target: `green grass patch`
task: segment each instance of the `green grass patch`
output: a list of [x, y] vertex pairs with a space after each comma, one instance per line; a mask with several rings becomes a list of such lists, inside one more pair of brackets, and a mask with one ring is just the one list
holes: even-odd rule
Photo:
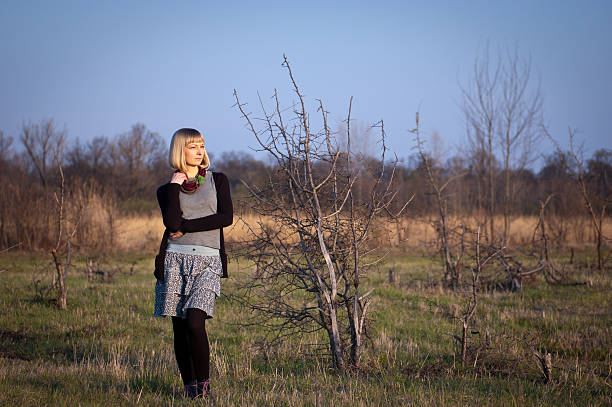
[[[572, 278], [589, 284], [552, 286], [539, 279], [525, 285], [521, 293], [493, 291], [482, 294], [471, 328], [467, 364], [461, 365], [455, 336], [461, 333], [457, 317], [467, 299], [460, 293], [440, 288], [441, 270], [432, 258], [396, 254], [363, 282], [369, 288], [374, 288], [369, 326], [360, 369], [341, 374], [332, 369], [323, 332], [293, 337], [273, 347], [260, 346], [267, 333], [253, 326], [243, 326], [249, 311], [224, 296], [217, 303], [214, 319], [206, 324], [212, 351], [212, 388], [216, 405], [359, 406], [384, 405], [452, 406], [475, 405], [529, 405], [540, 406], [581, 405], [602, 406], [611, 404], [612, 338], [612, 310], [610, 294], [612, 279], [609, 274], [577, 269]], [[182, 386], [174, 358], [170, 320], [152, 317], [155, 284], [151, 254], [126, 254], [107, 257], [105, 263], [117, 271], [105, 282], [99, 275], [88, 281], [83, 257], [77, 255], [67, 277], [68, 311], [58, 310], [49, 293], [41, 299], [34, 288], [35, 277], [53, 278], [47, 253], [7, 253], [0, 256], [0, 309], [0, 405], [191, 405], [199, 403], [181, 398]], [[223, 281], [223, 293], [234, 294], [239, 281], [248, 278], [248, 268], [234, 261], [230, 265], [230, 279]], [[544, 383], [533, 349], [552, 353], [553, 383]], [[395, 268], [395, 282], [388, 282], [388, 268]]]

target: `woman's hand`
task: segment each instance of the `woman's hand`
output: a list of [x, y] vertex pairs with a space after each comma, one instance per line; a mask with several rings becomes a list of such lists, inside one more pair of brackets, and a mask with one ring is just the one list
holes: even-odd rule
[[176, 231], [178, 232], [171, 233], [169, 234], [169, 238], [172, 239], [177, 239], [182, 236], [183, 236], [184, 233], [180, 231]]
[[171, 181], [169, 182], [174, 183], [176, 183], [180, 185], [185, 181], [187, 181], [187, 177], [185, 173], [181, 172], [175, 172], [172, 177]]

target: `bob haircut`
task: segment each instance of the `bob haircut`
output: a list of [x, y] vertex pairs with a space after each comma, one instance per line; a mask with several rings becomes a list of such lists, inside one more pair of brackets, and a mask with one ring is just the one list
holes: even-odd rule
[[[184, 147], [191, 143], [204, 142], [203, 135], [198, 130], [191, 128], [181, 128], [175, 132], [170, 143], [169, 156], [169, 163], [171, 167], [177, 169], [182, 172], [187, 172], [187, 166], [185, 160]], [[202, 161], [200, 165], [205, 168], [208, 168], [210, 164], [209, 158], [205, 149]]]

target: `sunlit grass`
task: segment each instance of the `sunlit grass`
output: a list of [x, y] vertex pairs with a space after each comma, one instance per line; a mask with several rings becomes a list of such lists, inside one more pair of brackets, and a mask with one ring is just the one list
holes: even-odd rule
[[[153, 251], [157, 249], [164, 227], [157, 210], [144, 215], [132, 215], [120, 217], [116, 222], [116, 247], [122, 251], [139, 251], [146, 250]], [[379, 244], [394, 247], [398, 246], [398, 238], [400, 247], [409, 248], [413, 251], [426, 246], [436, 240], [436, 234], [432, 223], [425, 218], [414, 219], [406, 218], [400, 222], [401, 236], [398, 235], [397, 226], [393, 223], [387, 223], [382, 227], [376, 227], [375, 237]], [[582, 247], [593, 238], [592, 225], [586, 218], [577, 217], [565, 219], [564, 232], [561, 243]], [[252, 215], [243, 215], [242, 217], [234, 216], [234, 225], [224, 230], [226, 241], [231, 242], [241, 242], [249, 239], [251, 233], [245, 222], [256, 230], [259, 222], [270, 222], [269, 218], [263, 218]], [[520, 216], [511, 219], [511, 235], [509, 245], [522, 245], [531, 243], [533, 232], [538, 220], [535, 216]], [[469, 227], [476, 228], [477, 220], [473, 217], [461, 218], [449, 217], [449, 225], [464, 224]], [[612, 220], [607, 219], [604, 223], [604, 235], [612, 235]], [[503, 217], [497, 217], [498, 224], [503, 224]], [[392, 260], [402, 263], [402, 257], [397, 257]]]

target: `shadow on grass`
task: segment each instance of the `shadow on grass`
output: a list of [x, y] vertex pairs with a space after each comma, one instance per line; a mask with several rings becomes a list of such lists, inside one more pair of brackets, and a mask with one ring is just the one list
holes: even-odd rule
[[29, 360], [40, 359], [46, 360], [59, 358], [71, 362], [77, 362], [81, 360], [86, 356], [91, 354], [91, 348], [87, 348], [82, 344], [77, 345], [73, 343], [75, 339], [91, 337], [94, 333], [99, 336], [103, 330], [109, 323], [107, 320], [94, 325], [65, 331], [56, 333], [30, 333], [19, 330], [0, 329], [0, 356], [13, 359]]
[[129, 379], [129, 386], [134, 389], [141, 389], [145, 393], [151, 393], [170, 398], [180, 398], [183, 396], [181, 392], [177, 390], [176, 386], [173, 386], [173, 379], [159, 374], [153, 375], [148, 375], [138, 375]]

